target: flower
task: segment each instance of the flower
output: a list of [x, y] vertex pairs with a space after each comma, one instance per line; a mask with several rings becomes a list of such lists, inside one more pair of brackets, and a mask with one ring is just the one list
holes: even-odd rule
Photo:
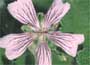
[[36, 50], [36, 64], [39, 65], [52, 65], [51, 56], [51, 52], [50, 48], [49, 48], [46, 40], [47, 38], [53, 42], [54, 42], [55, 45], [61, 48], [68, 54], [73, 57], [75, 57], [77, 52], [78, 45], [82, 43], [83, 41], [84, 43], [84, 35], [82, 34], [77, 34], [63, 33], [60, 31], [56, 31], [50, 30], [54, 24], [55, 25], [59, 23], [59, 22], [69, 10], [70, 8], [70, 4], [66, 2], [67, 3], [63, 3], [62, 0], [54, 0], [54, 1], [51, 6], [49, 10], [44, 17], [44, 19], [40, 24], [38, 19], [33, 5], [32, 0], [16, 0], [18, 1], [14, 1], [14, 2], [9, 4], [8, 6], [8, 10], [14, 18], [15, 18], [23, 24], [25, 24], [29, 25], [32, 30], [33, 30], [32, 32], [28, 32], [16, 34], [10, 34], [6, 36], [5, 36], [2, 38], [0, 38], [0, 46], [1, 48], [5, 48], [5, 53], [6, 57], [10, 60], [16, 59], [17, 58], [23, 54], [27, 48], [31, 46], [33, 41], [38, 38], [39, 39], [38, 46]]

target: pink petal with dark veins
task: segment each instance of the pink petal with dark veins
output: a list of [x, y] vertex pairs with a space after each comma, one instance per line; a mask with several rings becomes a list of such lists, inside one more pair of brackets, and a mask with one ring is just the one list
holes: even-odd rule
[[72, 34], [59, 32], [55, 32], [48, 34], [49, 39], [53, 41], [55, 44], [57, 46], [61, 47], [65, 52], [74, 57], [76, 56], [78, 45], [84, 42], [84, 35], [82, 34]]
[[23, 33], [19, 34], [10, 34], [6, 36], [4, 36], [4, 37], [0, 39], [0, 46], [1, 48], [5, 48], [5, 54], [8, 59], [11, 60], [15, 59], [22, 55], [25, 51], [27, 49], [28, 45], [31, 45], [31, 43], [33, 40], [33, 39], [32, 35], [28, 35], [28, 33]]
[[37, 54], [37, 58], [36, 62], [37, 64], [35, 65], [52, 65], [51, 62], [51, 52], [46, 42], [42, 42], [37, 49], [36, 54]]
[[64, 16], [69, 10], [70, 8], [70, 4], [68, 3], [63, 3], [62, 0], [54, 0], [53, 4], [52, 5], [47, 13], [45, 17], [44, 27], [48, 29], [52, 26], [51, 25], [58, 23]]
[[39, 24], [36, 14], [36, 12], [33, 5], [32, 0], [16, 0], [18, 1], [14, 1], [14, 2], [9, 4], [8, 7], [8, 9], [12, 16], [14, 17], [22, 23], [24, 24], [28, 24], [35, 28], [35, 29], [39, 29]]

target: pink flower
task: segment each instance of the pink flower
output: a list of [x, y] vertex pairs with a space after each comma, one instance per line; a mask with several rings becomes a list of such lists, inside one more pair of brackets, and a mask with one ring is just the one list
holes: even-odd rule
[[36, 50], [36, 60], [37, 58], [36, 63], [38, 65], [52, 65], [51, 56], [51, 52], [50, 48], [49, 48], [46, 40], [47, 38], [51, 40], [56, 46], [60, 47], [68, 54], [73, 57], [75, 57], [77, 52], [78, 45], [82, 43], [84, 40], [84, 35], [82, 34], [77, 34], [63, 33], [59, 31], [55, 31], [51, 30], [53, 31], [50, 30], [52, 26], [53, 25], [57, 24], [64, 16], [69, 10], [70, 8], [70, 4], [66, 2], [67, 3], [63, 3], [62, 0], [54, 0], [54, 3], [53, 1], [52, 5], [47, 13], [44, 18], [43, 22], [40, 23], [38, 19], [37, 20], [37, 16], [33, 5], [32, 0], [18, 0], [11, 3], [8, 5], [8, 9], [12, 16], [16, 18], [18, 20], [23, 24], [26, 24], [30, 26], [30, 28], [34, 31], [30, 32], [23, 33], [17, 34], [10, 34], [0, 39], [0, 46], [1, 48], [5, 48], [5, 54], [8, 59], [11, 60], [15, 59], [22, 55], [28, 47], [30, 47], [34, 40], [38, 38], [38, 40], [40, 40], [38, 45], [39, 45], [37, 49]]

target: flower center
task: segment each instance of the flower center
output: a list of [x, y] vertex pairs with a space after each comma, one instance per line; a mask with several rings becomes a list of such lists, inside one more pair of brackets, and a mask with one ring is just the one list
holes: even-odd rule
[[40, 41], [45, 41], [46, 37], [46, 35], [48, 32], [48, 30], [45, 30], [41, 24], [40, 29], [39, 31], [34, 31], [34, 33], [36, 33], [38, 38], [39, 38]]

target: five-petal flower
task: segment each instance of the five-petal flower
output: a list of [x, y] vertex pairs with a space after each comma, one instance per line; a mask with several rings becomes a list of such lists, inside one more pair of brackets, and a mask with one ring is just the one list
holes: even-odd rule
[[8, 9], [12, 16], [14, 17], [22, 23], [25, 24], [29, 25], [30, 27], [33, 31], [31, 32], [22, 33], [18, 34], [10, 34], [0, 39], [0, 46], [1, 48], [5, 48], [5, 54], [8, 59], [11, 60], [15, 59], [22, 55], [29, 46], [31, 46], [32, 42], [37, 38], [39, 38], [40, 41], [38, 42], [39, 44], [38, 48], [36, 50], [36, 59], [37, 59], [36, 61], [37, 65], [52, 65], [51, 56], [51, 51], [49, 47], [48, 46], [46, 39], [47, 38], [53, 41], [56, 46], [60, 47], [68, 54], [74, 57], [76, 56], [78, 45], [82, 43], [84, 40], [84, 35], [82, 34], [77, 34], [63, 33], [59, 31], [54, 31], [52, 30], [51, 32], [50, 28], [53, 27], [51, 26], [57, 24], [64, 16], [69, 10], [70, 8], [70, 4], [66, 2], [67, 3], [63, 3], [62, 0], [54, 0], [54, 3], [53, 1], [52, 5], [49, 10], [45, 16], [43, 21], [45, 21], [40, 23], [39, 22], [39, 21], [36, 14], [32, 1], [33, 0], [18, 0], [11, 3], [8, 5]]

